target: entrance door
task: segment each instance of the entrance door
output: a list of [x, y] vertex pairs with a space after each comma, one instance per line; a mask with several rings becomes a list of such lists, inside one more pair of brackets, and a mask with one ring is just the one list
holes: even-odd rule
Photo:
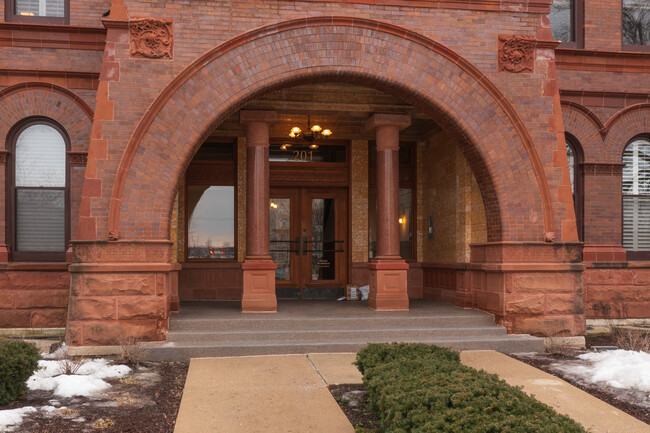
[[307, 299], [330, 299], [342, 296], [347, 278], [347, 232], [347, 190], [343, 188], [304, 188], [272, 188], [270, 196], [270, 245], [271, 255], [277, 266], [276, 273], [276, 293], [278, 298]]

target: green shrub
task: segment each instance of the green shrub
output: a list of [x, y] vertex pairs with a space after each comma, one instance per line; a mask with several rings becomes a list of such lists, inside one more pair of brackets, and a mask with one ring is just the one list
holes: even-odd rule
[[5, 405], [18, 398], [19, 394], [26, 389], [26, 381], [34, 372], [38, 368], [39, 353], [36, 347], [33, 343], [27, 343], [23, 341], [15, 340], [0, 340], [0, 405]]
[[464, 366], [460, 362], [458, 354], [447, 349], [419, 344], [372, 344], [358, 353], [356, 363], [362, 373], [371, 409], [380, 418], [382, 431], [393, 433], [506, 433], [585, 433], [584, 429], [570, 418], [558, 414], [550, 408], [493, 375]]

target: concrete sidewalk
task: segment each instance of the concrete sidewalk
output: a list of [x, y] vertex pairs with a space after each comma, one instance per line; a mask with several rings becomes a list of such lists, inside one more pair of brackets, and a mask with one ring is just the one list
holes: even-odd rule
[[174, 433], [285, 433], [289, 432], [332, 433], [354, 433], [354, 429], [328, 390], [327, 385], [341, 383], [361, 383], [361, 376], [352, 363], [356, 354], [317, 354], [313, 355], [289, 355], [192, 359], [190, 365]]
[[650, 433], [650, 426], [558, 378], [526, 364], [495, 351], [463, 351], [461, 355], [461, 362], [465, 365], [497, 375], [511, 385], [523, 387], [523, 391], [555, 409], [559, 413], [567, 415], [582, 425], [591, 433]]
[[[353, 433], [354, 429], [327, 389], [327, 385], [361, 383], [361, 375], [353, 364], [356, 354], [327, 353], [323, 354], [260, 356], [245, 357], [192, 359], [188, 373], [174, 433], [279, 433], [294, 432]], [[650, 426], [555, 377], [495, 351], [461, 351], [461, 361], [466, 365], [498, 375], [512, 386], [523, 386], [524, 391], [580, 423], [592, 433], [650, 433]]]

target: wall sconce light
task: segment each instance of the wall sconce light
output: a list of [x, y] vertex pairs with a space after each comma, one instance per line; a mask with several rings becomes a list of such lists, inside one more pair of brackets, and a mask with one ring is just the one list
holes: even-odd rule
[[404, 224], [406, 219], [405, 217], [400, 217], [398, 221], [399, 221], [399, 224]]
[[278, 207], [278, 205], [276, 203], [272, 202], [271, 201], [270, 206], [273, 209], [277, 209]]

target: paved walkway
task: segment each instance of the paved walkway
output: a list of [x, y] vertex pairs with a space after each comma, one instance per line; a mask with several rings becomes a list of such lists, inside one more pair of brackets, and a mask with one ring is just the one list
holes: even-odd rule
[[[305, 355], [288, 355], [192, 359], [187, 378], [174, 433], [304, 433], [354, 433], [354, 429], [327, 389], [327, 385], [361, 383], [361, 375], [353, 364], [356, 354], [309, 354]], [[650, 433], [649, 426], [553, 376], [494, 351], [467, 351], [461, 353], [461, 360], [464, 364], [496, 374], [512, 385], [523, 386], [524, 391], [579, 422], [593, 433]]]
[[361, 376], [352, 363], [356, 354], [323, 354], [319, 355], [289, 355], [192, 359], [190, 365], [174, 433], [290, 433], [354, 433], [354, 429], [329, 392], [326, 385], [341, 383], [361, 383]]

